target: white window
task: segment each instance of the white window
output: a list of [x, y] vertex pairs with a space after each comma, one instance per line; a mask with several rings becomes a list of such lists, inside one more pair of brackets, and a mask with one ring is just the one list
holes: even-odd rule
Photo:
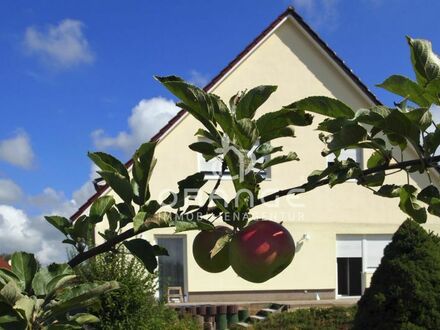
[[351, 258], [356, 257], [362, 257], [362, 236], [356, 235], [340, 235], [337, 239], [337, 257]]
[[[340, 155], [338, 158], [340, 161], [345, 160], [349, 158], [353, 159], [356, 163], [362, 164], [362, 149], [345, 149], [347, 150], [342, 150], [340, 151]], [[328, 165], [330, 165], [334, 162], [336, 158], [334, 154], [328, 154], [327, 159]]]
[[338, 258], [356, 258], [361, 257], [363, 260], [363, 271], [374, 271], [379, 265], [384, 252], [385, 247], [392, 241], [392, 234], [377, 234], [355, 235], [343, 235], [337, 235], [336, 244], [336, 254]]
[[337, 235], [336, 240], [337, 289], [337, 296], [360, 296], [367, 285], [365, 279], [365, 274], [374, 272], [379, 265], [384, 252], [385, 247], [390, 243], [392, 235], [378, 234], [371, 234], [367, 235]]
[[375, 270], [379, 266], [385, 247], [390, 243], [391, 239], [391, 235], [370, 235], [366, 237], [365, 248], [365, 266], [366, 270]]
[[[198, 167], [199, 171], [205, 174], [205, 179], [217, 179], [219, 176], [221, 172], [222, 165], [222, 161], [220, 157], [215, 157], [208, 161], [206, 161], [202, 154], [198, 153], [197, 155], [198, 159]], [[226, 169], [225, 173], [223, 173], [223, 177], [225, 178], [230, 177], [229, 171]]]

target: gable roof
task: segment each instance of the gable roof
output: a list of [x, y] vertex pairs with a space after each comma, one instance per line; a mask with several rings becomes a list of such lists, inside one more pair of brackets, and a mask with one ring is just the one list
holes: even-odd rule
[[[222, 80], [248, 55], [268, 36], [283, 22], [290, 17], [297, 22], [304, 30], [320, 47], [337, 65], [348, 77], [367, 97], [373, 104], [380, 105], [381, 103], [377, 98], [351, 69], [345, 63], [319, 36], [303, 19], [294, 9], [290, 6], [282, 13], [261, 33], [239, 54], [217, 75], [202, 89], [208, 92]], [[182, 109], [163, 127], [150, 139], [151, 142], [158, 141], [178, 123], [185, 115], [186, 111]], [[79, 217], [91, 204], [109, 188], [107, 184], [100, 187], [94, 186], [97, 190], [95, 194], [90, 197], [70, 218], [72, 221]], [[132, 164], [132, 158], [125, 165], [128, 169]]]

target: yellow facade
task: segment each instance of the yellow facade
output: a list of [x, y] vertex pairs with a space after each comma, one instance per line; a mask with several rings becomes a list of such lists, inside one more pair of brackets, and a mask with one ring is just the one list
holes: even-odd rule
[[[273, 203], [264, 204], [252, 210], [252, 217], [282, 221], [297, 242], [306, 234], [311, 238], [302, 244], [290, 266], [279, 275], [262, 284], [249, 283], [237, 276], [231, 269], [219, 274], [211, 274], [200, 270], [192, 256], [191, 247], [196, 232], [186, 232], [185, 263], [185, 290], [191, 299], [192, 293], [278, 291], [307, 292], [326, 290], [335, 295], [337, 284], [336, 249], [336, 234], [392, 234], [406, 217], [398, 208], [398, 200], [381, 198], [352, 181], [331, 189], [325, 186], [294, 198], [285, 197]], [[227, 100], [238, 91], [264, 84], [277, 85], [278, 89], [259, 111], [257, 116], [269, 111], [273, 111], [302, 98], [314, 95], [324, 95], [340, 99], [354, 108], [372, 106], [371, 100], [293, 18], [289, 16], [284, 19], [214, 86], [209, 90]], [[152, 196], [160, 201], [170, 191], [176, 191], [178, 181], [198, 171], [197, 155], [186, 146], [196, 141], [194, 134], [200, 124], [190, 115], [186, 115], [161, 138], [156, 149], [157, 164], [151, 183]], [[284, 151], [295, 151], [302, 161], [277, 165], [271, 170], [270, 178], [262, 184], [262, 195], [302, 184], [313, 170], [326, 168], [328, 160], [320, 155], [323, 146], [314, 127], [297, 127], [296, 132], [297, 137], [275, 140], [277, 146], [282, 144]], [[157, 229], [142, 235], [152, 243], [159, 235], [173, 235], [173, 229]], [[231, 181], [224, 179], [219, 192], [233, 197]], [[412, 182], [422, 187], [427, 184], [427, 177], [418, 175], [410, 178]], [[440, 232], [439, 221], [430, 218], [426, 227]], [[397, 183], [406, 182], [406, 175], [400, 174], [390, 178]], [[364, 283], [369, 284], [371, 273], [362, 274]], [[203, 190], [209, 192], [215, 181], [211, 180]], [[316, 116], [314, 122], [318, 123], [321, 118]], [[403, 157], [413, 158], [410, 152]], [[364, 164], [369, 155], [363, 155]]]

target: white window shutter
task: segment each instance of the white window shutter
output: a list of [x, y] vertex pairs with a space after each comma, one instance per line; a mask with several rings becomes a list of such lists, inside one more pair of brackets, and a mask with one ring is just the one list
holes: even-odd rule
[[391, 239], [391, 235], [368, 235], [366, 242], [366, 249], [365, 253], [366, 259], [366, 269], [374, 269], [378, 267], [384, 252], [385, 247], [390, 243]]

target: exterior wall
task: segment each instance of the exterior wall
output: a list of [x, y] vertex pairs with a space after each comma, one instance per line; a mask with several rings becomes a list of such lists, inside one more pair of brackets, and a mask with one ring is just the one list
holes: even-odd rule
[[[251, 212], [254, 218], [265, 218], [282, 222], [291, 232], [297, 243], [306, 232], [312, 239], [304, 241], [292, 263], [287, 269], [273, 279], [261, 284], [250, 283], [240, 278], [230, 269], [220, 274], [210, 274], [200, 269], [192, 256], [192, 241], [197, 232], [187, 232], [187, 290], [196, 300], [203, 296], [203, 292], [278, 292], [282, 295], [286, 291], [294, 293], [317, 290], [334, 293], [337, 285], [336, 270], [336, 234], [392, 234], [406, 217], [398, 208], [398, 200], [382, 198], [374, 195], [369, 190], [350, 182], [330, 189], [326, 186], [296, 197], [284, 197], [276, 202], [258, 206]], [[227, 100], [238, 91], [262, 84], [279, 85], [277, 92], [261, 107], [257, 116], [308, 96], [323, 95], [338, 98], [355, 108], [370, 106], [368, 99], [310, 40], [295, 22], [288, 19], [220, 83], [211, 91]], [[156, 149], [157, 165], [151, 183], [152, 196], [161, 201], [170, 191], [176, 191], [178, 181], [198, 171], [197, 156], [187, 146], [195, 141], [194, 132], [201, 126], [194, 118], [187, 116], [159, 142]], [[272, 169], [271, 178], [262, 184], [262, 195], [304, 183], [312, 170], [326, 168], [326, 159], [319, 155], [324, 146], [318, 138], [318, 132], [311, 127], [297, 127], [297, 138], [285, 138], [276, 140], [274, 144], [283, 146], [284, 151], [296, 151], [302, 161], [278, 165]], [[234, 197], [231, 181], [224, 180], [218, 193], [223, 196]], [[156, 235], [173, 234], [173, 229], [161, 229], [147, 232], [142, 235], [153, 242]], [[427, 177], [416, 175], [409, 179], [420, 186], [427, 185]], [[430, 218], [427, 225], [429, 229], [440, 231], [439, 221]], [[406, 182], [406, 175], [399, 174], [392, 178], [396, 182]], [[211, 181], [203, 190], [208, 192], [215, 182]], [[316, 115], [315, 123], [323, 119]], [[369, 284], [369, 274], [365, 280]]]

